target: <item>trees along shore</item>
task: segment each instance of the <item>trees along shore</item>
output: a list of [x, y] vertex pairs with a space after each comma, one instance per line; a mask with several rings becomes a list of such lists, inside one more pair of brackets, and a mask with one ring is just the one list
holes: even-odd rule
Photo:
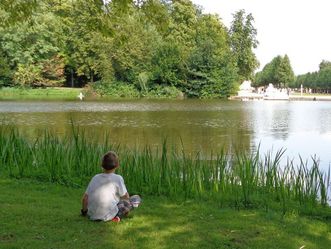
[[259, 72], [253, 75], [259, 64], [253, 51], [258, 45], [253, 16], [241, 10], [234, 13], [231, 27], [226, 28], [218, 15], [202, 14], [202, 8], [195, 5], [189, 0], [166, 1], [162, 0], [131, 1], [57, 0], [25, 1], [15, 1], [2, 0], [0, 6], [0, 87], [54, 87], [58, 86], [75, 87], [88, 87], [93, 95], [123, 97], [170, 97], [182, 96], [200, 98], [224, 98], [235, 94], [243, 80], [252, 80], [255, 86], [267, 85], [271, 83], [284, 87], [311, 89], [312, 93], [329, 93], [331, 89], [331, 62], [322, 61], [318, 72], [309, 73], [295, 77], [288, 56], [277, 56]]
[[303, 91], [303, 93], [308, 95], [315, 94], [326, 94], [326, 95], [331, 93], [331, 62], [323, 60], [319, 65], [319, 70], [315, 72], [311, 72], [304, 74], [296, 76], [294, 74], [290, 62], [289, 58], [286, 54], [285, 56], [277, 56], [273, 58], [271, 62], [267, 63], [261, 71], [256, 73], [253, 82], [255, 87], [265, 86], [272, 82], [276, 87], [283, 88], [290, 88], [295, 89], [299, 92]]
[[92, 95], [120, 97], [163, 97], [170, 98], [184, 96], [190, 98], [225, 98], [236, 93], [240, 84], [245, 80], [252, 80], [255, 86], [267, 85], [271, 83], [284, 87], [312, 89], [312, 92], [329, 93], [331, 88], [331, 62], [322, 61], [318, 72], [309, 73], [295, 77], [288, 56], [277, 56], [260, 71], [254, 75], [254, 71], [258, 68], [259, 64], [253, 50], [259, 45], [256, 39], [257, 31], [254, 26], [254, 17], [243, 10], [239, 10], [233, 14], [233, 20], [229, 29], [223, 24], [220, 16], [209, 14], [204, 14], [200, 6], [195, 5], [189, 0], [166, 1], [162, 0], [131, 1], [57, 0], [25, 1], [15, 1], [2, 0], [0, 6], [0, 87], [55, 87], [59, 86], [74, 87], [87, 87]]
[[[243, 79], [252, 78], [258, 63], [253, 50], [257, 45], [253, 16], [240, 9], [235, 15], [231, 26], [228, 30], [217, 15], [203, 14], [201, 8], [188, 0], [166, 1], [157, 0], [151, 1], [112, 1], [74, 0], [9, 1], [5, 0], [0, 2], [0, 17], [2, 21], [0, 25], [0, 87], [53, 87], [57, 86], [80, 87], [88, 86], [95, 93], [101, 95], [114, 95], [118, 92], [123, 92], [130, 96], [172, 96], [176, 94], [199, 98], [224, 98], [236, 92], [237, 88]], [[239, 41], [245, 41], [244, 46]]]

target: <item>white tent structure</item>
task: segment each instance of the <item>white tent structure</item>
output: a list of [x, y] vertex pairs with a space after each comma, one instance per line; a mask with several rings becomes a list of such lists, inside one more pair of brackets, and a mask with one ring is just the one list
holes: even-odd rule
[[239, 86], [238, 97], [252, 97], [253, 92], [254, 88], [251, 85], [251, 81], [245, 81]]
[[252, 90], [255, 88], [251, 87], [251, 81], [242, 81], [244, 82], [240, 85], [239, 89], [242, 90]]

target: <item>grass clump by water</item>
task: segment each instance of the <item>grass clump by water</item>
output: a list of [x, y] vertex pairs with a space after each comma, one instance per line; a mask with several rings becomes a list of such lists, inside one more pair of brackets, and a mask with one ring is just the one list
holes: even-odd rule
[[330, 171], [324, 173], [319, 169], [317, 160], [312, 160], [311, 166], [302, 160], [298, 166], [289, 161], [283, 166], [280, 162], [285, 150], [281, 150], [273, 157], [269, 154], [261, 157], [258, 153], [248, 155], [239, 151], [233, 158], [223, 151], [215, 155], [211, 155], [209, 159], [199, 153], [193, 156], [189, 156], [164, 142], [161, 148], [154, 150], [147, 146], [142, 150], [126, 148], [110, 144], [108, 140], [101, 142], [88, 141], [83, 131], [73, 127], [71, 134], [60, 137], [46, 131], [33, 141], [27, 139], [14, 128], [1, 128], [0, 133], [0, 174], [15, 178], [31, 178], [50, 182], [54, 182], [77, 187], [86, 186], [92, 176], [100, 171], [100, 158], [107, 150], [116, 150], [120, 156], [121, 166], [117, 172], [124, 177], [127, 186], [132, 193], [139, 193], [143, 195], [165, 196], [174, 199], [193, 199], [203, 201], [212, 200], [224, 207], [229, 206], [237, 209], [257, 207], [264, 208], [267, 212], [271, 209], [281, 210], [284, 215], [289, 212], [296, 212], [326, 217], [331, 217], [330, 208], [328, 204], [330, 187]]

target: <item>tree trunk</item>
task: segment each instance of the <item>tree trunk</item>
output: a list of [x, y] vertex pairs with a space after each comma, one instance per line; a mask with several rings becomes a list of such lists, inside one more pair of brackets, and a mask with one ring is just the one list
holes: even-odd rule
[[94, 81], [93, 76], [93, 72], [94, 71], [90, 70], [90, 83], [93, 83]]
[[73, 69], [71, 69], [71, 87], [74, 87], [74, 80], [73, 73]]

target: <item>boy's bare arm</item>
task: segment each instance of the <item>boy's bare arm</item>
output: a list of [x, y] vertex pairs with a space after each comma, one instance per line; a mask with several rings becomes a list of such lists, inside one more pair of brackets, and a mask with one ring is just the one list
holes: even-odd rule
[[87, 213], [88, 200], [88, 196], [85, 192], [82, 199], [82, 207], [81, 211], [82, 215], [86, 215]]
[[125, 195], [121, 196], [121, 199], [128, 200], [130, 197], [128, 191]]

